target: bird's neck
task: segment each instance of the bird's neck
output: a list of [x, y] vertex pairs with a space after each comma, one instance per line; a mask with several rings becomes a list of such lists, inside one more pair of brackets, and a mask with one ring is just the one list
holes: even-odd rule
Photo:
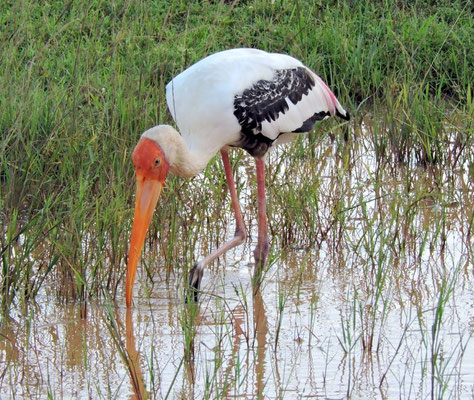
[[181, 177], [190, 178], [200, 173], [211, 159], [199, 153], [191, 151], [184, 139], [173, 127], [166, 125], [160, 125], [147, 131], [141, 136], [153, 139], [161, 148], [170, 166], [170, 173]]

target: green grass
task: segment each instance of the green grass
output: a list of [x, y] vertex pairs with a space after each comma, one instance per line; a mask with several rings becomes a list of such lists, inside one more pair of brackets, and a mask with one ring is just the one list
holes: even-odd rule
[[[58, 303], [102, 299], [104, 291], [121, 304], [132, 215], [134, 184], [131, 152], [141, 133], [152, 125], [171, 122], [164, 98], [164, 85], [179, 72], [211, 52], [234, 47], [252, 47], [291, 54], [315, 70], [326, 81], [354, 117], [350, 125], [342, 128], [338, 121], [324, 121], [311, 135], [282, 150], [268, 167], [268, 209], [276, 263], [282, 249], [315, 252], [325, 246], [336, 252], [343, 246], [354, 256], [343, 268], [363, 268], [367, 281], [344, 289], [350, 309], [342, 319], [338, 340], [348, 354], [362, 341], [366, 353], [377, 352], [389, 308], [403, 281], [411, 279], [398, 257], [421, 258], [445, 237], [450, 204], [468, 205], [474, 176], [472, 83], [474, 79], [474, 22], [469, 1], [411, 2], [409, 6], [397, 1], [355, 2], [349, 0], [324, 2], [259, 0], [254, 2], [182, 1], [53, 2], [3, 1], [0, 5], [0, 246], [1, 252], [0, 285], [1, 310], [3, 317], [17, 309], [27, 310], [42, 289]], [[157, 276], [181, 275], [190, 268], [198, 254], [204, 254], [225, 239], [229, 202], [220, 160], [213, 160], [209, 168], [195, 180], [168, 179], [148, 236], [142, 263], [150, 292]], [[378, 167], [369, 180], [375, 199], [352, 195], [362, 188], [352, 186], [351, 173], [364, 142]], [[194, 356], [195, 316], [187, 310], [181, 313], [186, 363]], [[420, 202], [438, 203], [442, 212], [434, 225], [420, 226]], [[277, 333], [287, 318], [287, 294], [296, 286], [280, 291]], [[452, 185], [456, 175], [471, 171], [460, 199]], [[331, 162], [319, 151], [328, 134], [333, 141]], [[329, 186], [321, 174], [332, 161], [338, 166]], [[440, 317], [434, 326], [432, 352], [438, 354]], [[461, 211], [472, 233], [472, 204]], [[241, 195], [250, 215], [255, 216], [255, 200]], [[432, 363], [433, 376], [444, 374], [443, 363]], [[387, 190], [385, 170], [389, 169], [396, 184]], [[244, 163], [247, 158], [237, 151], [232, 161]], [[249, 314], [243, 288], [236, 290]], [[248, 184], [240, 177], [236, 178], [240, 190]], [[377, 204], [379, 215], [365, 208]], [[354, 214], [361, 218], [361, 226], [353, 223]], [[418, 169], [425, 167], [432, 182]], [[440, 297], [439, 308], [444, 306], [445, 297]], [[359, 227], [363, 235], [351, 235]], [[435, 270], [434, 279], [444, 282]], [[378, 199], [390, 198], [381, 206]], [[422, 247], [415, 248], [421, 236]]]
[[[0, 348], [0, 396], [20, 397], [25, 387], [32, 398], [50, 392], [52, 398], [70, 397], [127, 398], [134, 391], [150, 398], [222, 398], [237, 397], [286, 398], [297, 392], [312, 397], [368, 397], [374, 392], [388, 398], [462, 398], [471, 393], [474, 377], [469, 367], [472, 359], [469, 300], [472, 293], [472, 185], [464, 171], [393, 163], [377, 164], [370, 119], [365, 119], [368, 128], [353, 130], [358, 140], [300, 139], [292, 146], [279, 148], [269, 156], [270, 169], [278, 167], [270, 179], [276, 187], [269, 198], [272, 239], [275, 251], [258, 295], [253, 297], [251, 256], [255, 238], [210, 267], [204, 277], [200, 308], [184, 305], [185, 261], [192, 257], [192, 248], [197, 255], [234, 232], [223, 226], [233, 218], [221, 177], [213, 178], [210, 171], [190, 182], [171, 180], [182, 209], [176, 208], [176, 220], [185, 222], [187, 226], [166, 227], [160, 228], [164, 220], [158, 220], [143, 259], [134, 306], [126, 316], [123, 298], [104, 288], [98, 301], [89, 298], [86, 319], [79, 318], [81, 305], [54, 304], [58, 284], [47, 279], [36, 298], [37, 304], [18, 310], [12, 302], [12, 323], [2, 325]], [[252, 161], [244, 159], [239, 167], [243, 216], [251, 233], [255, 234], [255, 188], [245, 190], [243, 185], [256, 179]], [[206, 210], [197, 210], [194, 223], [190, 203], [202, 200]], [[171, 240], [175, 240], [169, 260], [164, 261], [162, 256]], [[302, 195], [285, 198], [290, 183]], [[283, 214], [288, 220], [285, 226], [280, 222]], [[20, 290], [14, 300], [23, 298]]]

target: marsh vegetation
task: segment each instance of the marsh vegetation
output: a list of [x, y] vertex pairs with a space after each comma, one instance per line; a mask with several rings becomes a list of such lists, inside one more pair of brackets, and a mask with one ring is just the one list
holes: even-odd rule
[[[473, 299], [474, 109], [472, 100], [474, 20], [469, 2], [379, 2], [258, 1], [252, 2], [49, 2], [4, 1], [0, 5], [0, 197], [1, 211], [0, 252], [0, 397], [14, 398], [306, 398], [468, 398], [474, 395]], [[267, 164], [268, 212], [272, 244], [269, 262], [260, 291], [254, 297], [251, 285], [256, 208], [254, 163], [240, 150], [231, 155], [249, 237], [244, 246], [229, 253], [205, 273], [200, 308], [185, 306], [183, 287], [194, 260], [233, 234], [232, 213], [220, 159], [215, 159], [201, 175], [191, 180], [169, 179], [147, 238], [131, 312], [125, 310], [123, 287], [133, 208], [134, 181], [130, 153], [140, 134], [150, 126], [171, 121], [165, 105], [164, 86], [171, 77], [205, 55], [221, 49], [242, 46], [289, 53], [301, 59], [327, 81], [353, 116], [351, 122], [324, 121], [310, 134], [270, 153]]]

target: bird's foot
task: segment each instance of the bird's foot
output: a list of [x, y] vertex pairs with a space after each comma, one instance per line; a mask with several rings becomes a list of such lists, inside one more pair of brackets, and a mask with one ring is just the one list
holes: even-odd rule
[[200, 286], [203, 273], [203, 268], [200, 262], [196, 262], [196, 263], [191, 270], [189, 274], [189, 282], [187, 290], [185, 294], [185, 301], [187, 305], [189, 301], [190, 302], [198, 303]]

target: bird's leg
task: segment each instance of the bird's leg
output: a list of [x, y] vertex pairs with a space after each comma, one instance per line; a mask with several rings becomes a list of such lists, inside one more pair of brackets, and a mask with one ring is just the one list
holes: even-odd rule
[[224, 243], [223, 245], [200, 261], [196, 263], [190, 273], [189, 284], [192, 288], [193, 292], [193, 299], [196, 303], [198, 300], [198, 293], [203, 272], [203, 268], [212, 261], [232, 248], [244, 242], [246, 238], [246, 232], [240, 208], [231, 165], [229, 159], [227, 150], [222, 149], [221, 153], [227, 182], [231, 197], [232, 204], [234, 211], [236, 226], [236, 230], [233, 238]]
[[255, 288], [259, 287], [264, 266], [268, 255], [269, 249], [268, 230], [266, 214], [265, 182], [265, 162], [263, 158], [256, 158], [257, 184], [257, 193], [258, 197], [257, 201], [258, 211], [258, 241], [257, 246], [254, 251], [255, 264], [254, 279]]

